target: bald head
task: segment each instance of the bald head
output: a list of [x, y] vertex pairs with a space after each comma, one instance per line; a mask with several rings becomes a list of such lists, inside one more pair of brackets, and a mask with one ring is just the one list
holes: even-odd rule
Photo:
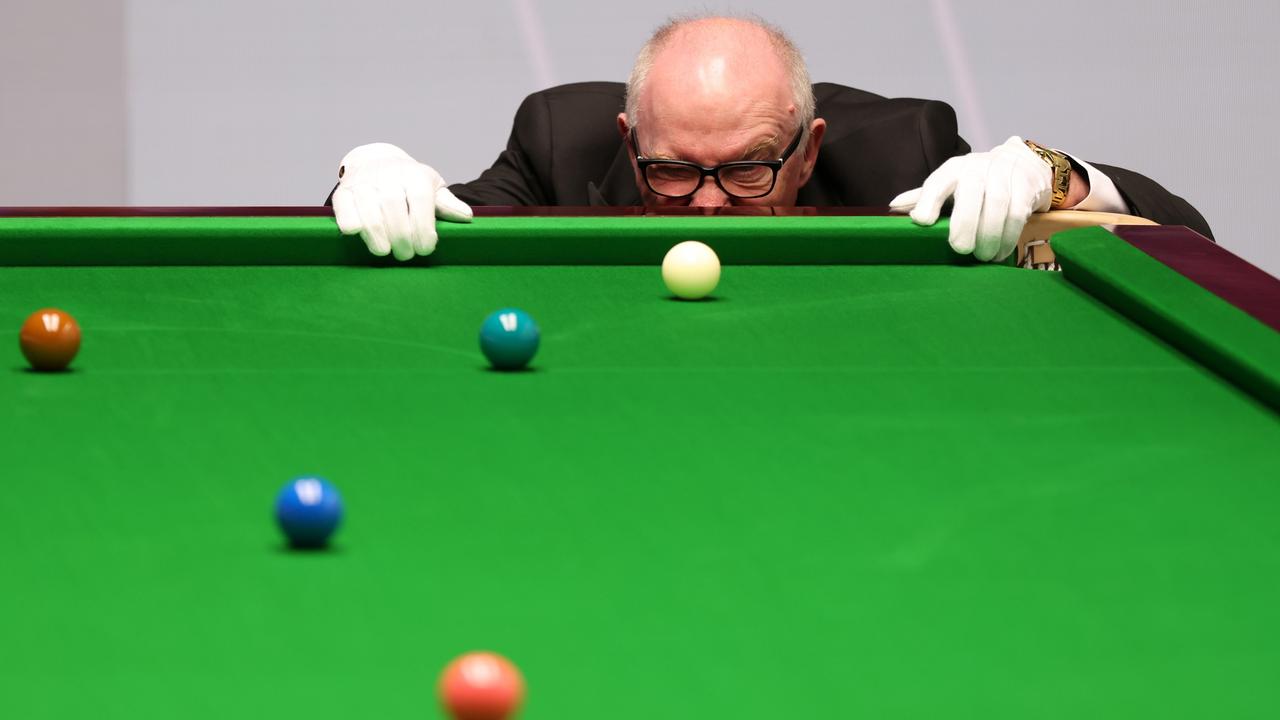
[[[671, 20], [655, 33], [639, 53], [627, 86], [626, 111], [618, 117], [619, 129], [632, 144], [634, 155], [650, 160], [682, 160], [708, 168], [743, 160], [776, 162], [785, 154], [796, 162], [785, 162], [778, 171], [764, 170], [764, 195], [753, 196], [744, 185], [729, 186], [706, 178], [692, 195], [675, 197], [654, 191], [648, 170], [642, 172], [637, 159], [636, 179], [644, 204], [682, 204], [705, 205], [750, 204], [794, 205], [797, 191], [809, 178], [825, 124], [814, 117], [814, 99], [807, 71], [798, 50], [779, 30], [759, 20], [719, 17]], [[769, 192], [770, 171], [777, 181]], [[737, 177], [746, 170], [735, 166]]]
[[[669, 106], [669, 102], [696, 102], [714, 111], [725, 100], [748, 93], [794, 107], [797, 123], [808, 123], [814, 117], [814, 102], [807, 70], [798, 49], [780, 30], [760, 20], [712, 16], [692, 19], [673, 19], [661, 26], [640, 51], [627, 84], [626, 112], [633, 125], [640, 123], [647, 108], [661, 110]], [[658, 103], [651, 99], [651, 91], [659, 94]]]

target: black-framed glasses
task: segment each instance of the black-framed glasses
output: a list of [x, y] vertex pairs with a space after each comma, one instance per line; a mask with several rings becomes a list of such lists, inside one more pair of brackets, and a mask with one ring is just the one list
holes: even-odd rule
[[799, 146], [804, 133], [803, 126], [777, 160], [748, 160], [723, 163], [713, 167], [705, 167], [689, 161], [662, 159], [649, 159], [640, 155], [636, 132], [633, 126], [630, 134], [638, 168], [650, 190], [658, 195], [673, 198], [686, 198], [697, 192], [708, 177], [712, 177], [719, 188], [732, 198], [747, 199], [763, 197], [772, 192], [780, 169]]

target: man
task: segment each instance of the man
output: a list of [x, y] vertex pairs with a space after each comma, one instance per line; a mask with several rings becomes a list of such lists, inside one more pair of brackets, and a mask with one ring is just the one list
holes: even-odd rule
[[954, 111], [942, 102], [889, 99], [834, 84], [811, 85], [800, 53], [782, 32], [759, 20], [706, 17], [668, 21], [642, 48], [625, 89], [618, 83], [583, 83], [558, 87], [529, 96], [518, 111], [508, 148], [478, 180], [448, 187], [440, 174], [393, 145], [378, 143], [355, 148], [343, 159], [332, 201], [341, 232], [361, 235], [372, 253], [405, 259], [432, 252], [436, 243], [435, 219], [465, 223], [473, 216], [467, 203], [489, 205], [643, 205], [889, 206], [925, 226], [936, 222], [948, 200], [953, 203], [949, 240], [954, 250], [987, 261], [1007, 258], [1031, 214], [1057, 208], [1138, 214], [1162, 223], [1187, 225], [1209, 236], [1209, 228], [1196, 210], [1149, 179], [1119, 168], [1093, 164], [1015, 137], [988, 152], [972, 153], [957, 133]]

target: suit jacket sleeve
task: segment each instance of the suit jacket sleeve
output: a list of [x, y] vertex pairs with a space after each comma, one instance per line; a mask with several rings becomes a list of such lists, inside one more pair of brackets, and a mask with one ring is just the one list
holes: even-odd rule
[[511, 205], [515, 206], [554, 205], [550, 190], [542, 181], [549, 173], [539, 171], [540, 167], [548, 167], [551, 148], [550, 127], [550, 116], [544, 94], [534, 94], [525, 99], [518, 110], [506, 149], [501, 152], [494, 164], [475, 180], [450, 186], [450, 190], [461, 200], [471, 205]]
[[1205, 219], [1190, 203], [1169, 191], [1154, 181], [1138, 173], [1121, 168], [1090, 162], [1093, 166], [1108, 176], [1113, 182], [1133, 214], [1162, 224], [1186, 226], [1212, 239], [1212, 231]]
[[[1149, 219], [1161, 224], [1184, 225], [1212, 239], [1212, 231], [1202, 215], [1189, 203], [1143, 175], [1121, 168], [1090, 162], [1093, 166], [1111, 179], [1127, 204], [1132, 214]], [[969, 153], [970, 147], [958, 134], [955, 114], [950, 106], [936, 101], [922, 103], [919, 109], [919, 132], [926, 174], [935, 170], [948, 158]], [[909, 189], [919, 183], [901, 189]]]
[[[1184, 225], [1212, 239], [1212, 231], [1202, 215], [1188, 202], [1147, 177], [1126, 169], [1090, 162], [1093, 166], [1111, 179], [1129, 207], [1131, 214], [1169, 225]], [[920, 132], [926, 164], [930, 173], [950, 157], [969, 153], [969, 145], [957, 135], [954, 111], [946, 103], [927, 102], [921, 109]]]
[[[540, 178], [547, 177], [546, 173], [540, 174], [535, 168], [535, 163], [542, 162], [544, 167], [549, 166], [550, 140], [549, 133], [550, 119], [545, 100], [541, 94], [534, 94], [525, 99], [517, 112], [512, 132], [506, 149], [502, 151], [494, 164], [473, 181], [450, 185], [449, 189], [461, 200], [470, 205], [546, 206], [554, 204]], [[333, 189], [324, 204], [332, 205]]]

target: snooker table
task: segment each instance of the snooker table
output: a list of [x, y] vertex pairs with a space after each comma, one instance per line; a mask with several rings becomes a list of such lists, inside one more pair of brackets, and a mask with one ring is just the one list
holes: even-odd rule
[[[0, 497], [0, 718], [437, 718], [434, 678], [452, 656], [475, 648], [504, 652], [526, 675], [528, 720], [703, 718], [1280, 718], [1280, 304], [1276, 280], [1184, 228], [1081, 228], [1053, 238], [1062, 273], [972, 263], [949, 252], [945, 223], [923, 229], [900, 217], [817, 210], [776, 216], [485, 210], [469, 225], [441, 224], [438, 252], [405, 265], [368, 256], [359, 238], [340, 236], [325, 208], [0, 210], [0, 325], [14, 331], [38, 307], [67, 309], [83, 326], [83, 348], [68, 373], [29, 372], [13, 342], [0, 376], [4, 490]], [[291, 477], [325, 476], [343, 491], [347, 515], [329, 551], [289, 551], [270, 518], [275, 491]], [[527, 309], [543, 327], [542, 348], [527, 372], [488, 371], [476, 345], [480, 320], [503, 305]], [[705, 239], [726, 263], [714, 300], [686, 303], [667, 298], [657, 267], [666, 248], [682, 239]]]

